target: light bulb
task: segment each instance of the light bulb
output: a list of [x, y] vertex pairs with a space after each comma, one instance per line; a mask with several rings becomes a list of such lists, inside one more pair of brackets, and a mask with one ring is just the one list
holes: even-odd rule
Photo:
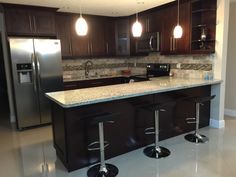
[[141, 23], [137, 20], [136, 21], [133, 25], [132, 27], [132, 31], [133, 37], [140, 37], [142, 34], [142, 27]]
[[174, 29], [173, 36], [174, 34], [174, 38], [178, 38], [177, 39], [182, 37], [183, 31], [182, 27], [179, 25], [177, 25]]
[[77, 20], [75, 24], [75, 28], [77, 35], [82, 36], [83, 36], [87, 35], [88, 27], [86, 20], [82, 17], [82, 14]]

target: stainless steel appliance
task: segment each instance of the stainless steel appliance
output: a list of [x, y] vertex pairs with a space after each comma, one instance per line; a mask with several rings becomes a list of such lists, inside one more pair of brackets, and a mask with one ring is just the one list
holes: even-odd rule
[[49, 92], [63, 90], [62, 66], [61, 63], [61, 53], [60, 42], [59, 40], [43, 39], [14, 38], [13, 38], [9, 38], [10, 53], [12, 69], [12, 73], [14, 89], [15, 105], [17, 120], [17, 124], [19, 129], [42, 124], [46, 124], [51, 122], [50, 109], [49, 102], [45, 96], [45, 92]]
[[158, 52], [160, 48], [160, 41], [159, 32], [154, 32], [156, 33], [146, 33], [142, 34], [142, 36], [141, 37], [137, 39], [136, 48], [136, 52], [140, 53], [145, 52]]
[[165, 76], [169, 76], [170, 72], [170, 64], [162, 63], [160, 64], [147, 64], [147, 78], [156, 77]]

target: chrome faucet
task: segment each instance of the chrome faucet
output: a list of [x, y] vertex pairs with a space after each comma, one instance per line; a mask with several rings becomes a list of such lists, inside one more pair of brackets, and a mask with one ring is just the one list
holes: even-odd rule
[[87, 61], [86, 61], [84, 65], [85, 69], [85, 77], [87, 78], [89, 76], [89, 72], [93, 65], [93, 62], [89, 60]]

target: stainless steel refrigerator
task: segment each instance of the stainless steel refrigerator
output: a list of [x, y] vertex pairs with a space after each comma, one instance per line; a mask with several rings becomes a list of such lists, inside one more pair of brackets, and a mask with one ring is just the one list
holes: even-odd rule
[[14, 38], [9, 38], [10, 54], [11, 59], [13, 84], [14, 88], [15, 108], [18, 128], [21, 129], [33, 126], [50, 123], [51, 122], [50, 107], [49, 100], [45, 96], [46, 92], [58, 91], [63, 89], [62, 67], [61, 62], [61, 47], [59, 40], [45, 39]]

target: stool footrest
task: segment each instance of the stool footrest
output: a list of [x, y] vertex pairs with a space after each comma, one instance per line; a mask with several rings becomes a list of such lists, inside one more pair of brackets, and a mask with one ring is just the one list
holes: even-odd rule
[[[93, 142], [88, 145], [88, 149], [89, 151], [93, 151], [100, 150], [100, 146], [99, 148], [100, 142], [96, 141], [94, 142]], [[108, 147], [109, 145], [110, 144], [106, 141], [104, 141], [104, 148]]]
[[153, 127], [148, 127], [150, 128], [146, 128], [144, 131], [145, 134], [148, 135], [155, 134], [155, 128]]

